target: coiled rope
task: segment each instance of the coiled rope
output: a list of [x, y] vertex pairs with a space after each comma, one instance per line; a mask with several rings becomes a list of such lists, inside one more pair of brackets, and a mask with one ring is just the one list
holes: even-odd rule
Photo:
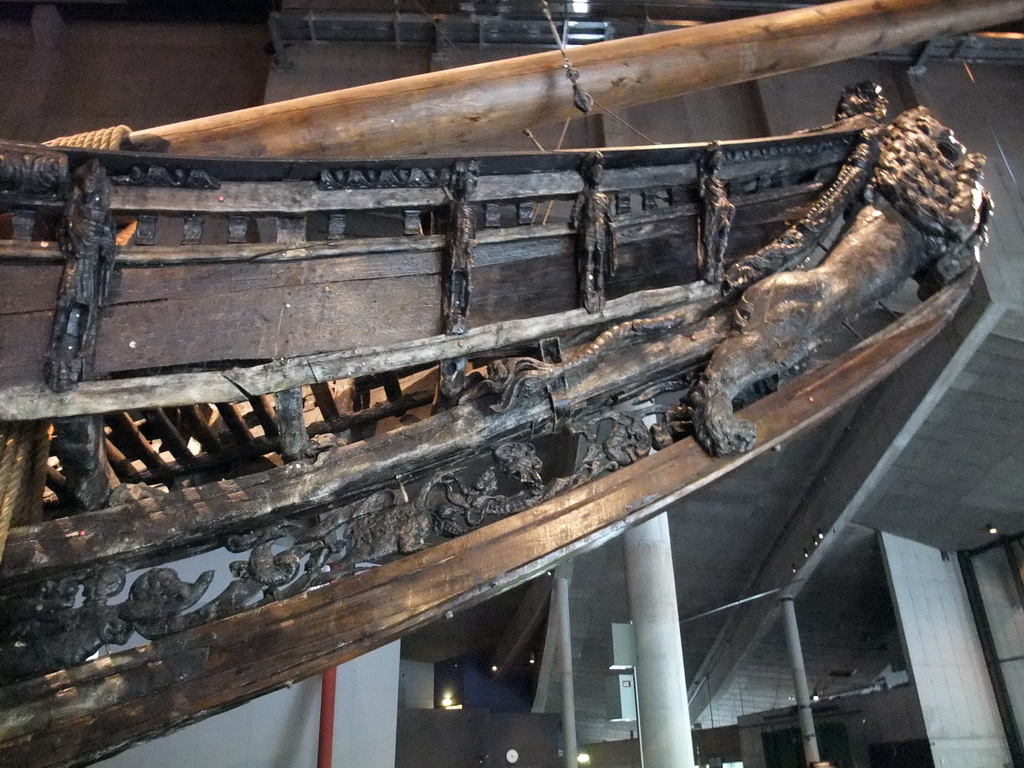
[[62, 147], [70, 147], [100, 150], [116, 150], [121, 149], [123, 142], [132, 131], [130, 127], [123, 125], [95, 130], [89, 132], [56, 138], [42, 143], [47, 146]]

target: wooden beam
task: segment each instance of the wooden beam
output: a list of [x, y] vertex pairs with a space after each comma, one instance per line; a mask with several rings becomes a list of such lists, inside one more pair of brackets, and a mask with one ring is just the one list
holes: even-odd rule
[[75, 512], [94, 510], [104, 507], [112, 489], [110, 478], [113, 473], [108, 465], [103, 420], [102, 416], [85, 416], [58, 420], [55, 423], [55, 433], [52, 447], [54, 454], [60, 459], [62, 474], [66, 481], [62, 496], [68, 501]]
[[305, 356], [221, 372], [203, 372], [142, 376], [96, 382], [80, 382], [73, 391], [57, 395], [42, 384], [6, 386], [0, 405], [0, 420], [6, 421], [51, 418], [128, 409], [182, 405], [200, 402], [233, 402], [317, 380], [324, 381], [345, 379], [392, 369], [412, 366], [486, 351], [657, 310], [688, 301], [712, 303], [717, 289], [702, 282], [681, 286], [640, 291], [607, 302], [603, 312], [594, 314], [582, 309], [519, 320], [502, 321], [475, 328], [458, 337], [441, 335], [399, 345], [363, 347], [343, 352]]
[[[711, 458], [687, 438], [621, 470], [537, 506], [428, 549], [313, 591], [67, 670], [0, 688], [0, 749], [6, 764], [29, 768], [81, 765], [300, 680], [378, 647], [450, 611], [479, 602], [491, 594], [536, 576], [571, 554], [592, 549], [824, 419], [869, 390], [937, 335], [964, 299], [970, 280], [963, 279], [838, 359], [745, 409], [742, 416], [757, 425], [760, 443], [749, 453], [727, 458]], [[238, 665], [239, 648], [259, 649], [252, 663]]]
[[[518, 129], [579, 116], [558, 50], [366, 85], [133, 132], [128, 139], [133, 147], [183, 154], [219, 154], [243, 157], [302, 155], [375, 156], [429, 152]], [[1020, 0], [847, 0], [805, 8], [595, 44], [571, 50], [571, 58], [583, 88], [593, 97], [598, 108], [613, 109], [827, 63], [1014, 20], [1024, 15]]]

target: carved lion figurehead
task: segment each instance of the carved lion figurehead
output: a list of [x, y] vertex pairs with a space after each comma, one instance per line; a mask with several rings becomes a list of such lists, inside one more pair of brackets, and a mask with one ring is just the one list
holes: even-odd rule
[[949, 129], [937, 121], [927, 109], [920, 107], [901, 114], [883, 134], [880, 144], [880, 153], [871, 185], [873, 190], [889, 201], [894, 208], [926, 236], [927, 248], [926, 261], [917, 277], [923, 291], [930, 293], [965, 271], [977, 260], [979, 250], [987, 241], [987, 225], [991, 212], [991, 201], [981, 184], [985, 159], [981, 154], [967, 153]]

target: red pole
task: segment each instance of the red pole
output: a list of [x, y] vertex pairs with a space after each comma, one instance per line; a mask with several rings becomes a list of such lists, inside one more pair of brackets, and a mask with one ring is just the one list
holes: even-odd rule
[[335, 710], [336, 680], [336, 667], [331, 667], [323, 672], [322, 679], [317, 768], [332, 768], [332, 762]]

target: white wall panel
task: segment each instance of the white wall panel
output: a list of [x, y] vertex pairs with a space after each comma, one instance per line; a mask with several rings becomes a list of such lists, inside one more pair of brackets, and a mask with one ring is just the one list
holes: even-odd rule
[[1011, 763], [991, 684], [956, 558], [945, 558], [938, 549], [882, 532], [881, 537], [886, 566], [910, 672], [917, 689], [927, 733], [936, 767], [1003, 768]]

